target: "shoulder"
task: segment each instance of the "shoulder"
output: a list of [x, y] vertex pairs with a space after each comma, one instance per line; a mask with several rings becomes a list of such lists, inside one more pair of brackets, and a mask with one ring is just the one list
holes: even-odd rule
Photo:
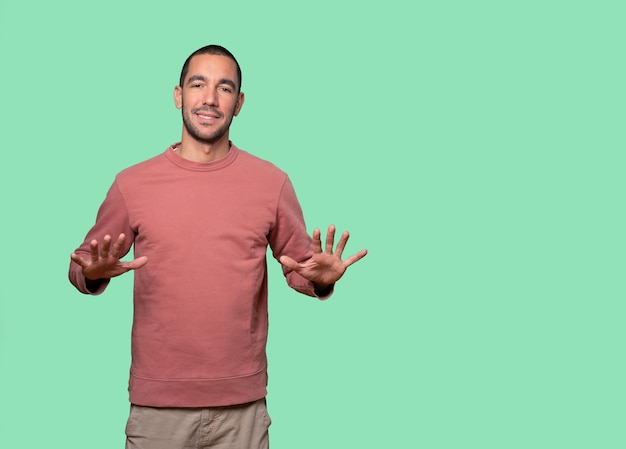
[[244, 150], [237, 148], [238, 154], [237, 159], [237, 163], [259, 175], [268, 176], [284, 179], [287, 179], [287, 174], [271, 162], [251, 154]]
[[130, 166], [119, 172], [116, 177], [117, 180], [124, 180], [137, 179], [138, 176], [142, 176], [149, 173], [162, 171], [168, 164], [164, 153], [162, 153], [153, 157]]

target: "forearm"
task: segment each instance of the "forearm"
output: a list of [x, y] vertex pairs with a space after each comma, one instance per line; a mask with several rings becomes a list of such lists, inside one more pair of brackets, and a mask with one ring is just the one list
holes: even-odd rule
[[[90, 229], [82, 243], [74, 252], [76, 255], [85, 260], [91, 259], [91, 243], [93, 239], [101, 243], [105, 235], [119, 236], [122, 232], [127, 236], [132, 236], [133, 232], [129, 224], [128, 215], [123, 198], [116, 183], [114, 183], [109, 190], [104, 201], [100, 206], [94, 226]], [[69, 269], [69, 281], [81, 292], [87, 294], [92, 294], [96, 295], [102, 293], [106, 288], [111, 279], [103, 279], [89, 280], [85, 278], [82, 267], [73, 261], [71, 261]], [[124, 247], [120, 254], [121, 257], [128, 252], [133, 242], [132, 238], [127, 238], [124, 243]]]

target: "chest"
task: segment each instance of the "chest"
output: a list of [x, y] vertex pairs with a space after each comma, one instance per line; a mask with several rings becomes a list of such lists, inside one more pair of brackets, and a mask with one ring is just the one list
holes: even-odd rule
[[137, 191], [128, 195], [128, 207], [130, 223], [136, 234], [135, 244], [147, 249], [157, 246], [163, 249], [179, 247], [183, 245], [191, 249], [198, 245], [222, 245], [226, 242], [235, 242], [242, 248], [266, 248], [268, 234], [275, 223], [279, 189], [275, 186], [264, 184], [262, 180], [230, 177], [212, 174], [201, 173], [191, 176], [149, 180], [137, 187]]

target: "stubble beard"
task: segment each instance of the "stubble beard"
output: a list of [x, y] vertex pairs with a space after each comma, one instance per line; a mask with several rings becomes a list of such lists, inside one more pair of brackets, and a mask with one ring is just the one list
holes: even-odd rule
[[188, 134], [196, 141], [207, 144], [214, 144], [220, 140], [228, 131], [234, 115], [234, 110], [229, 115], [223, 125], [207, 135], [202, 133], [200, 129], [193, 124], [192, 117], [194, 115], [199, 111], [211, 111], [222, 115], [220, 112], [212, 108], [198, 108], [190, 111], [185, 108], [184, 104], [182, 104], [181, 112], [182, 116], [183, 124]]

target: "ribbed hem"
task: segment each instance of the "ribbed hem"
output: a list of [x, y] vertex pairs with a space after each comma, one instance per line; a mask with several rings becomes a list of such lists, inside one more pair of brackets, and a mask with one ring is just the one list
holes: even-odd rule
[[129, 384], [130, 402], [137, 405], [153, 407], [209, 407], [233, 405], [247, 403], [264, 398], [267, 393], [267, 371], [263, 370], [250, 376], [221, 379], [197, 379], [181, 380], [153, 379], [137, 376], [131, 373]]

